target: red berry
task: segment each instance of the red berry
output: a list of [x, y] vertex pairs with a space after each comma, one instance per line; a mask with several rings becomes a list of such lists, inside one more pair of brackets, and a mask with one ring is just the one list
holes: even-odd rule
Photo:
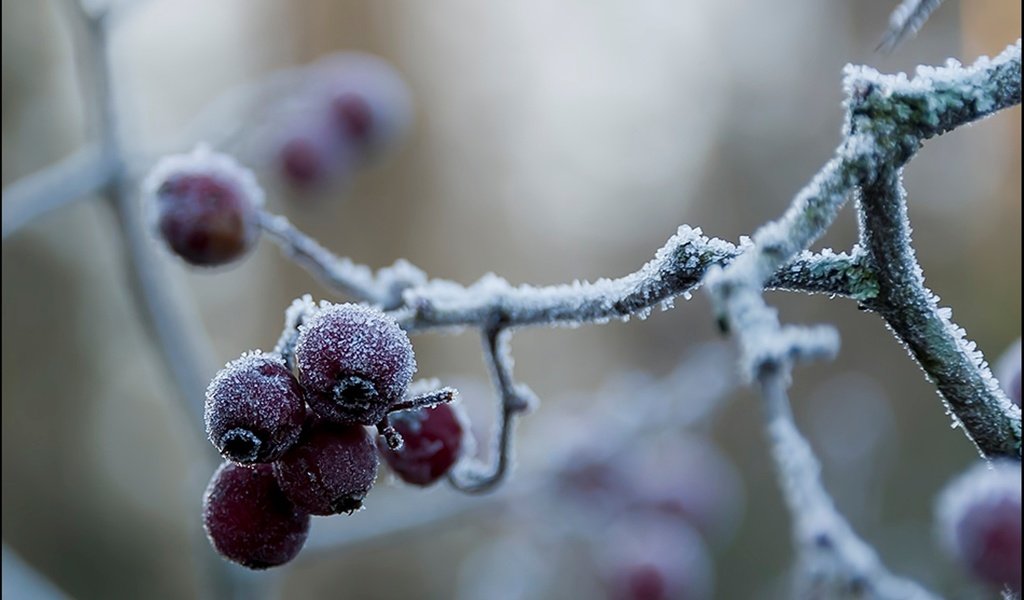
[[306, 539], [310, 523], [309, 515], [299, 510], [285, 496], [279, 488], [269, 465], [257, 465], [253, 467], [244, 467], [225, 462], [214, 474], [203, 497], [203, 523], [208, 537], [217, 551], [227, 559], [253, 569], [264, 569], [283, 564], [293, 559], [301, 549]]
[[190, 154], [167, 157], [157, 165], [147, 179], [146, 195], [153, 211], [158, 232], [173, 252], [192, 265], [205, 266], [223, 265], [238, 259], [249, 251], [258, 237], [258, 207], [262, 202], [262, 192], [256, 183], [253, 175], [229, 157], [201, 148]]
[[302, 390], [297, 381], [278, 355], [254, 353], [244, 355], [221, 370], [211, 383], [206, 393], [205, 414], [206, 429], [209, 439], [225, 458], [240, 464], [271, 462], [281, 457], [299, 438], [306, 413]]
[[408, 129], [412, 119], [411, 101], [407, 87], [399, 74], [385, 61], [375, 56], [352, 53], [344, 53], [321, 62], [324, 91], [338, 139], [365, 156], [394, 142]]
[[378, 461], [372, 437], [363, 426], [355, 425], [340, 425], [320, 420], [310, 424], [299, 443], [274, 465], [274, 474], [285, 493], [300, 509], [315, 515], [329, 515], [358, 510], [376, 478]]
[[323, 181], [329, 168], [328, 162], [330, 157], [324, 155], [322, 148], [306, 137], [298, 136], [290, 139], [282, 145], [280, 152], [281, 167], [284, 175], [289, 182], [298, 187], [306, 187]]
[[340, 304], [322, 308], [300, 327], [300, 332], [295, 348], [295, 358], [300, 382], [307, 392], [310, 408], [322, 417], [336, 422], [375, 425], [383, 420], [392, 404], [402, 399], [416, 369], [412, 347], [407, 335], [394, 320], [378, 310], [355, 304]]
[[390, 425], [396, 429], [403, 439], [403, 446], [397, 450], [391, 450], [382, 439], [378, 439], [378, 448], [391, 469], [405, 482], [421, 486], [430, 485], [447, 473], [460, 457], [465, 431], [462, 420], [457, 412], [459, 407], [447, 403], [436, 406], [392, 413], [389, 417]]
[[955, 557], [978, 579], [997, 589], [1007, 586], [1016, 593], [1020, 594], [1022, 585], [1021, 562], [1022, 558], [1021, 483], [1020, 463], [1013, 460], [991, 464], [979, 464], [953, 482], [943, 493], [939, 503], [939, 518], [947, 546]]

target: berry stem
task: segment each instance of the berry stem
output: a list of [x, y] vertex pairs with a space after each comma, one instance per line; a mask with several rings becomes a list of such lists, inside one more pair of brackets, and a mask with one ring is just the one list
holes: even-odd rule
[[431, 407], [443, 403], [451, 402], [457, 397], [458, 393], [456, 389], [449, 387], [445, 387], [404, 399], [392, 405], [389, 411], [391, 413], [425, 407]]

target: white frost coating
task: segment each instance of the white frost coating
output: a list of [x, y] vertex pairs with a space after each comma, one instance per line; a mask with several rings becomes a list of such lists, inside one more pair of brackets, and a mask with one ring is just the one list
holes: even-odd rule
[[208, 175], [217, 180], [228, 184], [237, 189], [241, 197], [245, 199], [254, 207], [262, 207], [265, 201], [265, 194], [252, 171], [239, 164], [233, 157], [215, 151], [205, 144], [199, 144], [191, 153], [169, 155], [160, 159], [145, 177], [142, 184], [142, 195], [148, 220], [152, 223], [156, 222], [156, 204], [154, 200], [161, 185], [174, 175], [195, 174]]

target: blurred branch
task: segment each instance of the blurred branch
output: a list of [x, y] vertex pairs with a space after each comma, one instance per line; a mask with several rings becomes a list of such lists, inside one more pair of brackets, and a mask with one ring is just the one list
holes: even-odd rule
[[916, 34], [923, 26], [931, 14], [942, 4], [943, 0], [903, 0], [892, 13], [890, 18], [889, 27], [884, 38], [876, 49], [886, 53], [892, 52], [896, 47], [906, 39]]
[[32, 174], [18, 180], [3, 189], [2, 204], [2, 239], [6, 240], [11, 235], [37, 218], [98, 191], [112, 182], [117, 170], [117, 163], [99, 147], [88, 145], [69, 156]]
[[844, 598], [910, 600], [936, 598], [932, 594], [911, 581], [893, 575], [881, 564], [874, 549], [859, 538], [841, 514], [837, 511], [831, 498], [823, 488], [820, 477], [820, 466], [811, 448], [794, 424], [786, 390], [788, 384], [782, 371], [762, 372], [760, 383], [766, 412], [767, 432], [784, 497], [793, 520], [794, 538], [798, 555], [798, 598]]
[[21, 559], [5, 542], [2, 547], [2, 597], [12, 599], [55, 600], [65, 600], [69, 597], [50, 581]]

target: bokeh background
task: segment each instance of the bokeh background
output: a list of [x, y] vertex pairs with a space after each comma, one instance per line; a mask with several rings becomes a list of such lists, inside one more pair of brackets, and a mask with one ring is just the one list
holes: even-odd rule
[[[118, 97], [125, 127], [142, 165], [161, 148], [181, 149], [181, 133], [205, 105], [242, 83], [346, 49], [383, 55], [404, 75], [415, 99], [415, 126], [394, 154], [353, 176], [347, 187], [313, 197], [290, 194], [266, 171], [269, 205], [337, 252], [376, 267], [405, 256], [432, 275], [467, 283], [492, 270], [512, 281], [542, 284], [625, 274], [639, 267], [684, 222], [733, 241], [779, 213], [832, 152], [839, 139], [842, 65], [852, 61], [891, 71], [996, 53], [1020, 36], [1020, 3], [1001, 0], [947, 2], [918, 36], [888, 57], [874, 52], [894, 3], [802, 0], [698, 2], [694, 0], [473, 2], [469, 0], [126, 1], [113, 39]], [[47, 216], [3, 243], [3, 541], [73, 598], [201, 598], [211, 555], [197, 538], [201, 489], [212, 470], [212, 448], [196, 434], [197, 416], [184, 411], [130, 291], [115, 219], [107, 204], [94, 198]], [[705, 297], [700, 294], [644, 321], [519, 333], [513, 341], [518, 374], [545, 402], [518, 430], [523, 459], [513, 480], [475, 511], [406, 533], [372, 536], [390, 521], [466, 501], [446, 489], [414, 490], [381, 479], [350, 530], [368, 541], [304, 556], [288, 569], [249, 580], [281, 598], [513, 598], [513, 582], [538, 576], [555, 579], [518, 597], [598, 593], [576, 573], [539, 574], [508, 557], [531, 555], [522, 535], [554, 528], [556, 515], [515, 491], [547, 466], [546, 451], [558, 441], [546, 415], [570, 414], [583, 431], [608, 404], [585, 400], [624, 392], [607, 390], [615, 374], [640, 372], [662, 377], [717, 337]], [[840, 507], [892, 568], [956, 596], [970, 590], [937, 549], [932, 522], [934, 496], [978, 455], [950, 424], [934, 391], [879, 319], [845, 300], [770, 294], [786, 321], [836, 323], [844, 343], [838, 361], [799, 369], [792, 392], [796, 414], [823, 461], [825, 478]], [[929, 143], [905, 173], [916, 245], [930, 285], [993, 362], [1021, 333], [1020, 108]], [[73, 151], [89, 137], [65, 7], [57, 1], [3, 0], [3, 180], [6, 184]], [[718, 598], [781, 598], [791, 554], [788, 523], [765, 447], [756, 396], [740, 386], [726, 395], [705, 432], [743, 477], [746, 508], [734, 540], [714, 549]], [[208, 372], [247, 349], [273, 346], [288, 302], [304, 293], [334, 298], [267, 242], [234, 269], [192, 273], [170, 257], [164, 261], [215, 350]], [[421, 335], [414, 339], [421, 374], [468, 382], [463, 399], [472, 414], [488, 419], [489, 403], [477, 335]], [[849, 207], [820, 245], [846, 250], [855, 240], [855, 219]], [[329, 535], [349, 536], [344, 517], [334, 517]], [[687, 402], [682, 388], [665, 402]]]

